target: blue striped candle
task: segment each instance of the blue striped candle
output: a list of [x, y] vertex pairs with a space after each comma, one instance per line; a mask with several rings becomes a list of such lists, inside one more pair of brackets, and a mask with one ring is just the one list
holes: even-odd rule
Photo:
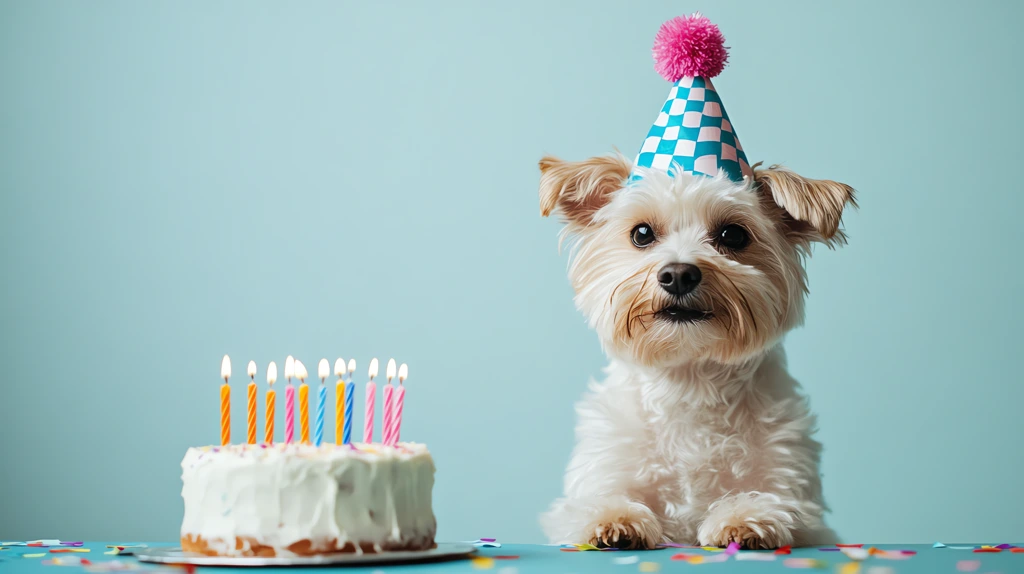
[[354, 390], [355, 386], [350, 379], [345, 386], [345, 416], [343, 432], [344, 434], [344, 444], [351, 444], [351, 432], [353, 416]]
[[316, 414], [314, 436], [314, 446], [321, 447], [323, 440], [324, 413], [326, 398], [326, 385], [322, 382], [319, 388], [318, 395]]

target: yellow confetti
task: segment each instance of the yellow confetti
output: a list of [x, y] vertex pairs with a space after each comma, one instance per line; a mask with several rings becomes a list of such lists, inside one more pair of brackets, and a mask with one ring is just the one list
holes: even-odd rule
[[701, 564], [704, 560], [702, 556], [696, 555], [698, 556], [692, 556], [687, 559], [687, 562], [691, 564]]
[[46, 553], [35, 553], [33, 554], [23, 554], [22, 557], [25, 558], [40, 558], [46, 556]]
[[703, 550], [711, 552], [720, 552], [724, 551], [724, 549], [717, 547], [710, 547], [706, 546], [701, 548]]
[[495, 563], [494, 559], [487, 557], [479, 556], [481, 557], [476, 557], [471, 560], [472, 568], [484, 570], [493, 568]]
[[601, 549], [596, 546], [589, 544], [575, 544], [574, 546], [581, 551], [600, 551]]
[[837, 570], [838, 574], [859, 574], [861, 566], [859, 562], [851, 562], [840, 565]]
[[639, 571], [646, 573], [652, 573], [660, 571], [660, 567], [659, 563], [646, 561], [639, 563]]

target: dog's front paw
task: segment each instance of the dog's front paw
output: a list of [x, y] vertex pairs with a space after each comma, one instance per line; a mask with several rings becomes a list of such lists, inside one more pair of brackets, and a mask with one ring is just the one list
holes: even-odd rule
[[794, 527], [797, 521], [796, 510], [793, 506], [783, 503], [777, 496], [760, 493], [745, 493], [727, 497], [713, 504], [698, 530], [698, 541], [702, 546], [726, 546], [733, 541], [748, 549], [767, 549], [776, 548], [792, 544]]
[[633, 502], [622, 496], [606, 496], [598, 502], [570, 499], [559, 499], [553, 505], [550, 511], [542, 516], [542, 524], [550, 540], [557, 543], [587, 543], [595, 546], [628, 549], [654, 548], [662, 539], [662, 528], [657, 516], [644, 504]]
[[650, 509], [639, 503], [632, 502], [621, 506], [603, 508], [590, 530], [591, 534], [588, 543], [601, 548], [638, 549], [652, 549], [661, 541], [662, 531], [659, 521]]
[[648, 536], [643, 525], [637, 524], [624, 519], [598, 525], [594, 530], [594, 536], [587, 542], [599, 548], [636, 549], [651, 549], [657, 544], [657, 540]]

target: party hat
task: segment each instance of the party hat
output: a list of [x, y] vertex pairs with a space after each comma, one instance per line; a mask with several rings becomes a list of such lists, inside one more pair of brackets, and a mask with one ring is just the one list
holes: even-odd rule
[[[656, 36], [653, 51], [656, 71], [674, 84], [634, 163], [634, 167], [657, 169], [674, 175], [677, 170], [714, 177], [721, 170], [730, 179], [738, 182], [753, 174], [734, 128], [711, 80], [721, 72], [728, 60], [724, 39], [717, 26], [698, 12], [691, 16], [675, 18], [664, 23]], [[634, 178], [639, 177], [634, 169]]]

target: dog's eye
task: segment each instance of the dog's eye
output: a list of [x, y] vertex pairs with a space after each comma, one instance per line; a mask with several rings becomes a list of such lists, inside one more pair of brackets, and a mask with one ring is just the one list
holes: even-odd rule
[[636, 247], [646, 247], [656, 239], [652, 227], [644, 222], [634, 227], [631, 232], [631, 240]]
[[720, 246], [733, 250], [741, 250], [750, 244], [750, 238], [748, 233], [742, 226], [731, 224], [723, 227], [718, 231], [717, 241]]

